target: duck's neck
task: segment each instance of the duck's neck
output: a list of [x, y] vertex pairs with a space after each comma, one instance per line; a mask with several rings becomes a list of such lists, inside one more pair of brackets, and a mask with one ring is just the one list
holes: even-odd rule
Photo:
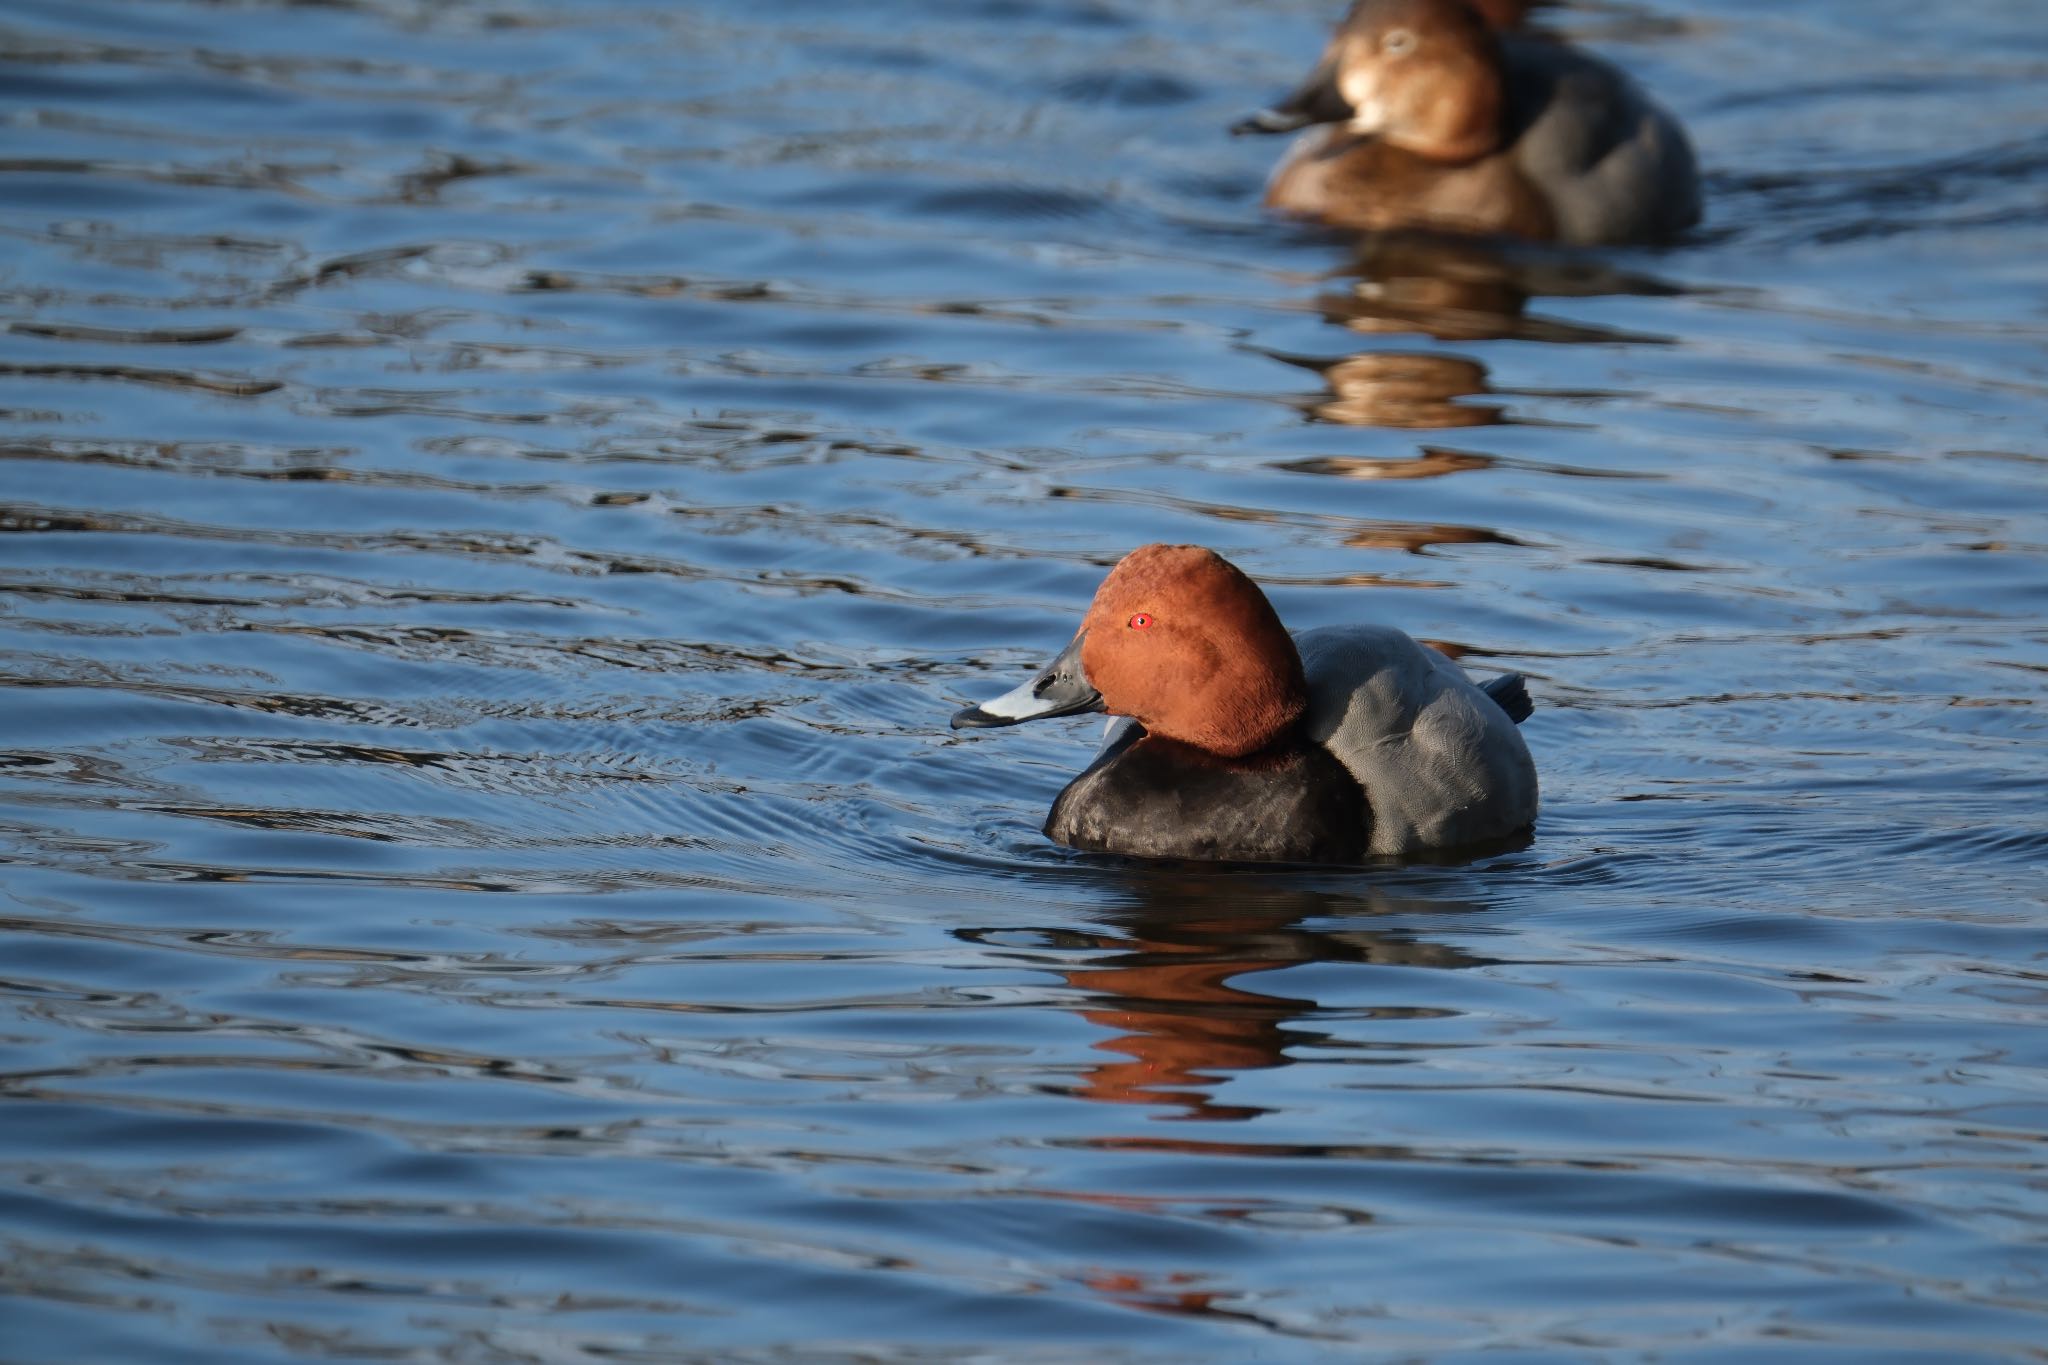
[[1506, 100], [1504, 58], [1500, 44], [1489, 35], [1482, 35], [1471, 51], [1462, 53], [1420, 92], [1426, 97], [1409, 102], [1403, 118], [1383, 131], [1382, 138], [1390, 144], [1428, 160], [1452, 164], [1470, 162], [1502, 148]]
[[1233, 687], [1213, 689], [1201, 707], [1145, 721], [1148, 732], [1179, 741], [1223, 758], [1240, 759], [1279, 745], [1296, 735], [1306, 704], [1306, 689], [1297, 658], [1292, 660], [1292, 670], [1275, 669], [1253, 680], [1239, 679]]

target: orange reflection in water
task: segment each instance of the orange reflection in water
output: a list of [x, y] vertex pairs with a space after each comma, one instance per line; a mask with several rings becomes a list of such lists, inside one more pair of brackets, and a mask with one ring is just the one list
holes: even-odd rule
[[1219, 1103], [1212, 1092], [1233, 1074], [1287, 1065], [1289, 1048], [1325, 1037], [1301, 1024], [1320, 1008], [1312, 998], [1263, 991], [1241, 984], [1249, 977], [1311, 962], [1343, 962], [1467, 968], [1482, 961], [1458, 949], [1386, 931], [1306, 929], [1295, 910], [1262, 908], [1237, 914], [1186, 919], [1162, 915], [1134, 918], [1126, 938], [1105, 934], [1096, 941], [1104, 951], [1090, 964], [1061, 973], [1066, 982], [1093, 998], [1077, 1010], [1081, 1017], [1111, 1033], [1093, 1048], [1112, 1057], [1089, 1068], [1071, 1093], [1095, 1102], [1166, 1106], [1182, 1119], [1242, 1120], [1267, 1112], [1259, 1106]]

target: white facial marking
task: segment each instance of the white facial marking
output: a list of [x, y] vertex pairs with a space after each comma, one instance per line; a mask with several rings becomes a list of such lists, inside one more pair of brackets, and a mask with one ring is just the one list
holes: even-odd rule
[[1035, 678], [995, 698], [979, 704], [978, 709], [987, 714], [1006, 719], [1018, 720], [1027, 719], [1052, 709], [1054, 705], [1033, 694]]
[[1352, 131], [1368, 134], [1380, 132], [1386, 125], [1388, 118], [1386, 106], [1380, 96], [1378, 79], [1374, 73], [1354, 69], [1343, 71], [1338, 82], [1338, 90], [1354, 112], [1347, 125]]

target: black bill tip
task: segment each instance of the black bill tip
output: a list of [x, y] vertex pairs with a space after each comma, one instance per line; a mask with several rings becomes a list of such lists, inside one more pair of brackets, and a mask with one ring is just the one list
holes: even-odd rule
[[1002, 727], [1037, 719], [1101, 711], [1105, 708], [1101, 696], [1087, 680], [1080, 655], [1086, 635], [1085, 630], [1075, 636], [1065, 649], [1033, 678], [1006, 694], [955, 712], [950, 722], [953, 729]]
[[1314, 121], [1304, 113], [1271, 109], [1262, 109], [1239, 120], [1231, 125], [1229, 131], [1233, 136], [1282, 134], [1298, 130]]

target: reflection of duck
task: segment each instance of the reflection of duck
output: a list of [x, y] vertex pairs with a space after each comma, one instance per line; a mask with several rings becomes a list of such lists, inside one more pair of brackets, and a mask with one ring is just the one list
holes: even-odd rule
[[1211, 1094], [1230, 1074], [1286, 1066], [1289, 1049], [1321, 1042], [1325, 1036], [1299, 1025], [1318, 1008], [1316, 1000], [1258, 991], [1239, 983], [1248, 976], [1304, 964], [1336, 962], [1447, 968], [1468, 968], [1486, 961], [1457, 948], [1382, 930], [1303, 928], [1305, 918], [1378, 918], [1410, 907], [1437, 916], [1461, 903], [1432, 900], [1411, 903], [1374, 891], [1359, 895], [1264, 888], [1249, 899], [1232, 894], [1225, 909], [1212, 879], [1142, 873], [1131, 883], [1142, 907], [1119, 914], [1122, 930], [1094, 936], [1088, 964], [1061, 972], [1068, 984], [1087, 995], [1079, 1015], [1113, 1034], [1094, 1047], [1115, 1057], [1091, 1066], [1074, 1087], [1075, 1096], [1100, 1103], [1176, 1106], [1182, 1118], [1247, 1119], [1266, 1111], [1255, 1106], [1219, 1104]]
[[1428, 478], [1495, 467], [1498, 461], [1491, 456], [1439, 447], [1424, 447], [1414, 457], [1395, 459], [1380, 457], [1348, 456], [1315, 457], [1275, 463], [1272, 467], [1297, 473], [1315, 474], [1365, 480], [1402, 480]]
[[1537, 814], [1537, 775], [1516, 725], [1532, 709], [1521, 679], [1514, 674], [1475, 688], [1456, 664], [1391, 627], [1327, 627], [1290, 638], [1259, 587], [1227, 561], [1202, 547], [1149, 545], [1127, 555], [1102, 584], [1074, 641], [1035, 678], [1001, 697], [957, 713], [955, 728], [1006, 725], [1037, 718], [1105, 710], [1135, 721], [1114, 730], [1095, 760], [1056, 800], [1045, 828], [1050, 838], [1073, 847], [1146, 856], [1258, 861], [1349, 862], [1503, 843], [1525, 833]]
[[1105, 956], [1085, 970], [1066, 973], [1066, 981], [1096, 998], [1080, 1017], [1115, 1034], [1094, 1046], [1119, 1058], [1094, 1065], [1075, 1091], [1082, 1098], [1106, 1103], [1179, 1105], [1189, 1118], [1249, 1118], [1262, 1111], [1253, 1107], [1215, 1105], [1206, 1092], [1223, 1074], [1283, 1066], [1291, 1039], [1288, 1023], [1316, 1006], [1313, 1000], [1266, 994], [1232, 984], [1238, 978], [1308, 960], [1308, 954], [1276, 953], [1266, 940], [1273, 921], [1246, 916], [1143, 925], [1129, 941], [1102, 940]]
[[[1500, 424], [1504, 419], [1501, 406], [1458, 403], [1456, 399], [1488, 392], [1485, 366], [1466, 357], [1414, 352], [1367, 352], [1331, 360], [1280, 358], [1320, 373], [1333, 397], [1315, 403], [1308, 409], [1321, 420], [1348, 425], [1419, 429], [1446, 429]], [[1417, 477], [1438, 471], [1415, 470], [1406, 476]]]
[[[1373, 1140], [1370, 1105], [1341, 1134], [1312, 1142], [1219, 1140], [1214, 1123], [1253, 1120], [1273, 1110], [1219, 1095], [1237, 1074], [1288, 1067], [1297, 1052], [1345, 1046], [1317, 1024], [1324, 1005], [1303, 996], [1264, 993], [1241, 980], [1294, 966], [1335, 963], [1458, 970], [1489, 965], [1490, 959], [1386, 925], [1389, 916], [1411, 913], [1439, 920], [1482, 905], [1432, 892], [1412, 898], [1375, 887], [1324, 891], [1270, 873], [1220, 880], [1211, 870], [1190, 875], [1137, 865], [1118, 877], [1136, 904], [1110, 911], [1110, 924], [1084, 937], [1068, 926], [1044, 932], [1044, 939], [1084, 959], [1059, 973], [1081, 999], [1074, 1007], [1081, 1018], [1111, 1033], [1093, 1046], [1108, 1059], [1087, 1065], [1064, 1093], [1092, 1103], [1145, 1107], [1150, 1119], [1198, 1121], [1200, 1127], [1117, 1133], [1106, 1114], [1064, 1142], [1095, 1151], [1293, 1160], [1340, 1156], [1355, 1160], [1415, 1160], [1413, 1150]], [[1148, 1254], [1140, 1265], [1096, 1259], [1077, 1274], [1078, 1282], [1107, 1301], [1145, 1312], [1288, 1331], [1204, 1267]], [[1362, 1009], [1347, 1001], [1343, 1029], [1369, 1028], [1374, 1060], [1395, 1061], [1409, 1029], [1451, 1011], [1415, 1005], [1413, 977], [1406, 973], [1389, 977], [1383, 1007]], [[1268, 1212], [1370, 1223], [1373, 1213], [1339, 1198], [1306, 1195], [1299, 1201], [1197, 1198], [1205, 1220], [1259, 1219]], [[1088, 1210], [1115, 1210], [1182, 1219], [1191, 1211], [1185, 1194], [1040, 1186], [1033, 1194]], [[1016, 930], [961, 929], [958, 934], [972, 942], [1015, 941]], [[1417, 1048], [1441, 1047], [1433, 1038], [1416, 1038]], [[1305, 927], [1309, 919], [1345, 927]], [[1109, 1247], [1090, 1257], [1114, 1257]]]
[[1268, 182], [1267, 205], [1340, 227], [1372, 230], [1418, 228], [1589, 244], [1659, 241], [1696, 223], [1700, 215], [1698, 176], [1690, 144], [1679, 124], [1614, 68], [1563, 43], [1495, 30], [1471, 0], [1356, 0], [1305, 84], [1283, 102], [1240, 123], [1236, 131], [1278, 133], [1321, 124], [1297, 140]]
[[1437, 545], [1482, 544], [1521, 545], [1520, 541], [1491, 529], [1445, 524], [1382, 522], [1364, 527], [1345, 536], [1343, 543], [1349, 548], [1398, 550], [1413, 554], [1426, 554]]
[[1343, 274], [1352, 277], [1346, 289], [1319, 294], [1315, 304], [1327, 320], [1352, 331], [1371, 334], [1418, 333], [1442, 340], [1512, 339], [1561, 343], [1657, 342], [1663, 338], [1529, 314], [1528, 302], [1535, 297], [1666, 296], [1683, 292], [1683, 287], [1642, 273], [1620, 270], [1594, 259], [1513, 250], [1504, 244], [1393, 232], [1364, 238]]

